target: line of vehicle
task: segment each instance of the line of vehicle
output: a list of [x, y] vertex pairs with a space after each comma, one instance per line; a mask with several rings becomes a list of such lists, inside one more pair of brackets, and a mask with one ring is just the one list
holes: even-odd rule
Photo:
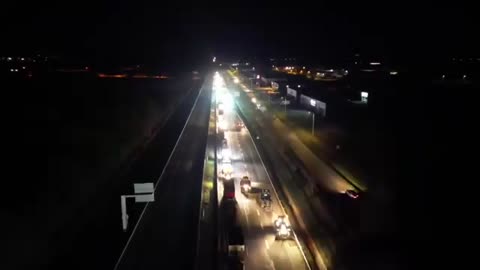
[[[190, 120], [192, 114], [194, 110], [195, 109], [199, 98], [204, 89], [205, 83], [204, 84], [200, 89], [198, 94], [183, 127], [179, 136], [178, 137], [173, 149], [172, 150], [164, 166], [160, 175], [155, 184], [154, 189], [154, 194], [156, 190], [156, 189], [164, 174], [178, 145], [179, 142], [182, 137], [186, 127], [188, 124]], [[150, 204], [150, 202], [147, 202], [147, 203], [143, 209], [141, 214], [133, 230], [131, 235], [129, 237], [115, 266], [114, 270], [117, 270], [130, 243], [143, 217], [146, 210]]]
[[[251, 140], [257, 154], [261, 162], [269, 181], [274, 191], [275, 196], [277, 199], [279, 205], [283, 212], [283, 214], [286, 214], [284, 207], [281, 203], [280, 199], [273, 183], [267, 169], [259, 152], [248, 128], [247, 129], [248, 135]], [[297, 245], [300, 252], [301, 253], [306, 265], [309, 270], [313, 270], [312, 269], [301, 246], [300, 242], [295, 232], [292, 227], [292, 232], [294, 236]], [[237, 112], [236, 111], [237, 117], [241, 119]]]

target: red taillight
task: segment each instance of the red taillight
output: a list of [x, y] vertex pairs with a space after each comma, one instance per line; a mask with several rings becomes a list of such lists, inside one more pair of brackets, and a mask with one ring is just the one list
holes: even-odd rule
[[226, 198], [230, 198], [230, 199], [235, 197], [235, 192], [226, 192], [225, 196]]

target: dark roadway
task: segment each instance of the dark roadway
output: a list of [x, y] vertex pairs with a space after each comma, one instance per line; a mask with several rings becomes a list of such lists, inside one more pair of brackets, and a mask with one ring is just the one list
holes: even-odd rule
[[[75, 232], [72, 241], [60, 251], [56, 253], [56, 257], [51, 259], [42, 269], [60, 269], [64, 268], [75, 269], [84, 269], [95, 265], [96, 268], [113, 269], [138, 218], [146, 204], [142, 203], [135, 204], [128, 201], [129, 228], [126, 233], [121, 230], [120, 195], [132, 193], [132, 183], [149, 181], [156, 182], [172, 150], [183, 127], [198, 94], [201, 83], [195, 83], [155, 137], [148, 145], [144, 152], [122, 174], [112, 178], [110, 183], [112, 187], [109, 193], [104, 193], [90, 201], [87, 209], [72, 209], [76, 215], [75, 222], [80, 223], [82, 229]], [[64, 236], [57, 232], [52, 232], [55, 238], [60, 239]]]
[[[190, 118], [167, 167], [155, 190], [155, 202], [148, 204], [131, 238], [118, 262], [116, 269], [192, 269], [195, 257], [196, 235], [198, 220], [203, 168], [203, 163], [205, 152], [211, 96], [211, 80], [207, 79], [202, 88]], [[174, 260], [180, 256], [183, 260]]]

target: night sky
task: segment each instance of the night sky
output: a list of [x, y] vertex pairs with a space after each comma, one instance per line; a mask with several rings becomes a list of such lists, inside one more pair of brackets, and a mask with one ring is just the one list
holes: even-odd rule
[[237, 57], [253, 55], [264, 57], [289, 55], [315, 57], [321, 60], [359, 53], [381, 57], [405, 58], [449, 56], [460, 54], [474, 55], [480, 46], [475, 38], [474, 8], [454, 2], [447, 6], [401, 2], [383, 2], [347, 1], [333, 3], [322, 1], [283, 8], [272, 4], [267, 7], [257, 4], [245, 4], [243, 8], [205, 7], [167, 8], [162, 1], [110, 1], [99, 2], [80, 2], [49, 5], [45, 3], [10, 7], [7, 15], [2, 17], [2, 33], [10, 38], [2, 44], [2, 54], [40, 52], [108, 61], [121, 61], [128, 60], [153, 62], [169, 59], [189, 61], [208, 59], [213, 55], [231, 57]]

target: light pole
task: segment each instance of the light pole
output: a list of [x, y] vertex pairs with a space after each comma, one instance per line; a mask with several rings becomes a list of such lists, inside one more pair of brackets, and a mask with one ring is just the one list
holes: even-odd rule
[[315, 112], [312, 112], [312, 133], [311, 131], [312, 135], [314, 135], [315, 120]]

